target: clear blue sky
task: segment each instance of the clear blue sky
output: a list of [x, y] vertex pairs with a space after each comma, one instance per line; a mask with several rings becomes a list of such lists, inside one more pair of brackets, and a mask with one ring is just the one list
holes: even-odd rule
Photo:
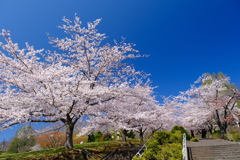
[[[37, 49], [43, 48], [50, 49], [46, 33], [47, 32], [54, 36], [62, 36], [62, 30], [55, 27], [61, 25], [63, 16], [73, 19], [75, 12], [80, 17], [84, 24], [102, 17], [102, 21], [98, 28], [101, 33], [106, 33], [110, 42], [114, 39], [120, 40], [124, 36], [127, 42], [135, 43], [138, 50], [143, 54], [150, 54], [150, 57], [138, 59], [133, 62], [138, 70], [143, 70], [148, 73], [151, 73], [151, 78], [154, 86], [159, 86], [156, 90], [156, 94], [165, 96], [176, 95], [181, 91], [187, 90], [192, 83], [201, 75], [206, 72], [213, 73], [220, 71], [231, 77], [231, 82], [240, 85], [240, 67], [239, 63], [240, 55], [240, 0], [153, 0], [68, 0], [0, 0], [0, 29], [5, 29], [11, 31], [13, 41], [17, 42], [22, 45], [27, 41]], [[7, 140], [15, 134], [15, 129], [0, 132], [0, 141], [5, 138]]]

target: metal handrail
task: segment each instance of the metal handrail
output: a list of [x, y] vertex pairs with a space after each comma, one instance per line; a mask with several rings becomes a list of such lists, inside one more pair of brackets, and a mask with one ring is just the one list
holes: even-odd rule
[[144, 144], [141, 148], [136, 154], [135, 156], [139, 155], [137, 156], [141, 157], [142, 157], [142, 156], [144, 152], [141, 154], [140, 152], [144, 149], [146, 148], [146, 144]]
[[[141, 156], [145, 153], [141, 151], [145, 150], [143, 149], [147, 149], [146, 145], [150, 140], [153, 136], [151, 136], [148, 140], [140, 149], [135, 155], [136, 156], [143, 157]], [[141, 152], [143, 153], [141, 155], [140, 151]]]
[[182, 150], [183, 160], [188, 160], [187, 148], [186, 141], [186, 135], [184, 132], [183, 137], [182, 146]]
[[119, 150], [117, 149], [115, 149], [115, 150], [111, 152], [102, 158], [101, 160], [105, 160], [106, 159], [116, 152], [117, 151]]

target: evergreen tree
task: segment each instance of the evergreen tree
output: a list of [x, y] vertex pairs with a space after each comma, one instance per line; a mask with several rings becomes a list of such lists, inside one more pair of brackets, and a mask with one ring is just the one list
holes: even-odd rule
[[17, 153], [27, 152], [30, 151], [30, 148], [35, 145], [36, 141], [35, 136], [32, 134], [34, 133], [31, 127], [29, 126], [27, 127], [22, 127], [16, 132], [16, 136], [13, 139], [8, 149], [8, 152]]

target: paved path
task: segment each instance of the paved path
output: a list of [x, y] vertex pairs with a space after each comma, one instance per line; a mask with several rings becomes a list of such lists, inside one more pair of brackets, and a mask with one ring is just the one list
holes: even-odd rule
[[239, 144], [240, 146], [240, 143], [238, 142], [231, 142], [219, 139], [201, 139], [197, 142], [193, 142], [187, 141], [187, 147], [191, 147], [204, 146], [209, 146], [224, 145], [235, 144]]

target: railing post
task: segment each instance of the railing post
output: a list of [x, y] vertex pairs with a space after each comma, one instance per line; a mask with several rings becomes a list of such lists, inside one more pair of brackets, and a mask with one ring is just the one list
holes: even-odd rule
[[187, 150], [186, 139], [186, 135], [184, 132], [183, 137], [182, 148], [183, 160], [188, 160]]

